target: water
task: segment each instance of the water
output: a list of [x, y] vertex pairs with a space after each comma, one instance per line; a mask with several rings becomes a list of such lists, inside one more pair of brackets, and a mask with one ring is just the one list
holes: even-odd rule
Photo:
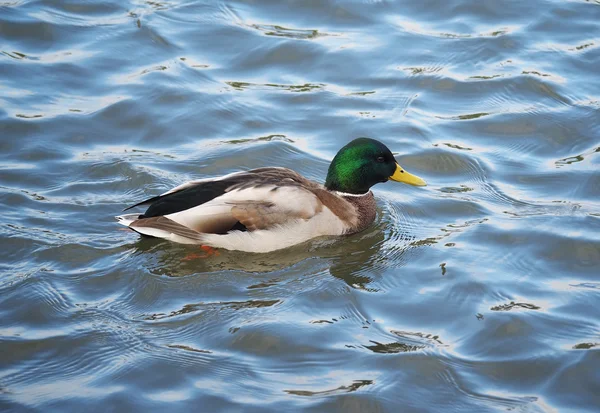
[[[0, 2], [0, 193], [2, 252], [0, 283], [0, 410], [5, 411], [234, 411], [389, 412], [446, 411], [593, 412], [600, 407], [600, 56], [600, 2], [596, 1], [287, 1], [141, 1], [17, 0]], [[342, 239], [323, 239], [272, 254], [258, 255], [224, 251], [212, 259], [184, 260], [196, 248], [140, 237], [118, 227], [113, 218], [125, 207], [191, 179], [269, 165], [287, 166], [323, 182], [329, 161], [341, 146], [360, 135], [380, 139], [396, 152], [400, 165], [429, 181], [425, 189], [390, 183], [375, 187], [379, 210], [376, 223], [364, 233]]]

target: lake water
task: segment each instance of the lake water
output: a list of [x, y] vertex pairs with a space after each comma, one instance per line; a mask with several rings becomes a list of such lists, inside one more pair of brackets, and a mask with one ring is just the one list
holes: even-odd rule
[[[405, 412], [437, 411], [598, 412], [600, 401], [600, 0], [337, 1], [333, 0], [160, 1], [0, 0], [0, 240], [0, 411]], [[197, 248], [141, 237], [117, 225], [113, 217], [127, 206], [186, 181], [264, 166], [285, 166], [322, 183], [330, 160], [340, 147], [360, 135], [379, 139], [390, 147], [403, 167], [427, 180], [430, 185], [421, 189], [391, 182], [373, 188], [379, 204], [377, 222], [363, 233], [340, 239], [321, 239], [270, 254], [228, 252], [205, 259], [185, 260]]]

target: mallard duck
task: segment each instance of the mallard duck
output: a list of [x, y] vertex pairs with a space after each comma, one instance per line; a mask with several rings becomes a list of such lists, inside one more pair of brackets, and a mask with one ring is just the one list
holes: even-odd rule
[[127, 214], [116, 217], [120, 223], [141, 234], [187, 244], [198, 244], [209, 247], [260, 253], [268, 252], [292, 246], [319, 236], [337, 236], [357, 233], [365, 229], [374, 221], [376, 214], [376, 204], [374, 196], [370, 189], [375, 184], [391, 180], [418, 186], [426, 185], [424, 180], [405, 171], [396, 161], [391, 151], [381, 142], [368, 138], [357, 138], [341, 148], [330, 164], [324, 186], [312, 181], [289, 169], [280, 167], [268, 167], [232, 173], [221, 177], [201, 179], [182, 184], [164, 193], [129, 207], [125, 211], [138, 206], [150, 205], [143, 214]]

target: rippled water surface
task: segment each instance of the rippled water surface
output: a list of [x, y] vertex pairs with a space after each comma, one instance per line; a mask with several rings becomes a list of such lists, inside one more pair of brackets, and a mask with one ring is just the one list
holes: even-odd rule
[[[600, 409], [600, 6], [597, 0], [338, 1], [334, 0], [156, 1], [0, 0], [0, 237], [0, 411], [38, 411], [383, 412], [444, 411], [591, 412]], [[360, 135], [385, 141], [405, 168], [429, 181], [425, 189], [390, 183], [375, 186], [379, 216], [370, 230], [344, 239], [321, 239], [270, 254], [227, 252], [206, 259], [184, 260], [198, 248], [139, 236], [116, 225], [113, 216], [129, 205], [189, 180], [268, 165], [288, 166], [322, 183], [330, 160], [341, 146]]]

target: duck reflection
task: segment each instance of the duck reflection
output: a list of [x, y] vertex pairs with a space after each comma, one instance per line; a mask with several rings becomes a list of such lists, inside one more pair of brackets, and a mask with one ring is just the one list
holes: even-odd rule
[[[388, 267], [400, 265], [409, 244], [404, 233], [395, 231], [388, 221], [387, 212], [379, 210], [379, 217], [373, 226], [361, 233], [345, 237], [321, 237], [300, 245], [264, 254], [255, 254], [236, 251], [220, 250], [218, 254], [202, 254], [200, 247], [173, 243], [149, 238], [140, 238], [132, 246], [134, 255], [143, 255], [145, 258], [142, 264], [151, 274], [177, 277], [218, 272], [240, 271], [252, 273], [271, 273], [281, 271], [308, 260], [324, 263], [330, 274], [353, 288], [369, 291], [378, 291], [368, 286], [374, 279]], [[312, 267], [322, 269], [323, 265], [316, 263]]]

